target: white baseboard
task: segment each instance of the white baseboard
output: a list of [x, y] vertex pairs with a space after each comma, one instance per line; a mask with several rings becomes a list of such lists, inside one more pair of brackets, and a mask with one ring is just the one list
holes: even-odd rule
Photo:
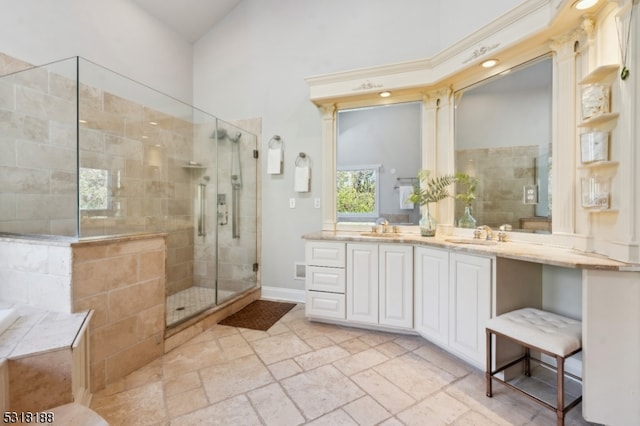
[[273, 287], [269, 287], [261, 286], [261, 297], [264, 299], [285, 301], [297, 303], [305, 303], [306, 297], [304, 290], [292, 289]]

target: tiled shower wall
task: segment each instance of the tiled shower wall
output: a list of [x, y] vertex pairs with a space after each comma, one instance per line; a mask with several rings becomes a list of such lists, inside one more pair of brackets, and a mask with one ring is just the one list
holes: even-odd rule
[[[537, 145], [515, 147], [456, 150], [455, 162], [458, 166], [458, 170], [474, 176], [481, 170], [482, 179], [477, 183], [476, 198], [472, 207], [474, 217], [478, 220], [478, 225], [488, 225], [495, 228], [503, 224], [511, 224], [514, 229], [519, 229], [519, 218], [529, 218], [535, 215], [534, 206], [523, 204], [523, 186], [534, 184], [535, 172], [535, 158], [539, 155]], [[457, 202], [455, 214], [456, 221], [463, 213], [464, 207], [461, 202]]]
[[[49, 73], [44, 69], [33, 69], [0, 79], [0, 180], [3, 184], [0, 200], [0, 231], [22, 233], [54, 234], [72, 236], [76, 234], [75, 207], [76, 158], [75, 137], [76, 118], [75, 97], [71, 98], [68, 93], [75, 87], [75, 83]], [[0, 54], [0, 73], [13, 72], [30, 67], [26, 63]]]
[[[167, 231], [168, 269], [167, 292], [172, 294], [191, 285], [193, 276], [193, 187], [191, 170], [184, 167], [193, 157], [193, 143], [194, 125], [187, 120], [169, 115], [97, 88], [81, 84], [79, 112], [80, 167], [109, 170], [109, 206], [106, 211], [82, 212], [80, 220], [81, 237]], [[17, 74], [0, 78], [0, 182], [6, 182], [0, 195], [0, 232], [76, 236], [76, 131], [76, 81], [42, 68], [34, 68]], [[28, 64], [0, 53], [0, 75], [28, 68]]]

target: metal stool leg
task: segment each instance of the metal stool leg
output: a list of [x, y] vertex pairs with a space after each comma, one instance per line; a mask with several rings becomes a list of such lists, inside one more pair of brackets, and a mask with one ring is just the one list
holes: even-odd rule
[[486, 378], [486, 397], [492, 397], [492, 377], [491, 373], [492, 365], [492, 342], [491, 331], [488, 329], [486, 329], [486, 370], [485, 374]]
[[564, 426], [564, 419], [565, 415], [564, 408], [564, 358], [560, 356], [556, 356], [557, 370], [557, 406], [556, 410], [557, 416], [557, 426]]

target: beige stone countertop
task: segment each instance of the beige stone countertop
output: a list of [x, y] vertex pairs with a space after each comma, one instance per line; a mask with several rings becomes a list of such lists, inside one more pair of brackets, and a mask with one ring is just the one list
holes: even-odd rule
[[640, 271], [640, 265], [621, 262], [593, 253], [587, 253], [572, 249], [542, 244], [527, 243], [511, 241], [504, 242], [477, 240], [467, 237], [455, 236], [437, 237], [424, 237], [416, 233], [400, 233], [376, 234], [369, 232], [328, 231], [320, 231], [302, 235], [304, 240], [316, 240], [410, 244], [437, 247], [459, 252], [515, 259], [570, 268], [636, 272]]
[[64, 348], [71, 348], [81, 328], [85, 325], [85, 321], [89, 318], [91, 312], [71, 313], [73, 314], [47, 311], [43, 309], [30, 306], [0, 301], [0, 309], [14, 308], [18, 315], [18, 319], [0, 335], [0, 358], [16, 359], [32, 355], [54, 351]]

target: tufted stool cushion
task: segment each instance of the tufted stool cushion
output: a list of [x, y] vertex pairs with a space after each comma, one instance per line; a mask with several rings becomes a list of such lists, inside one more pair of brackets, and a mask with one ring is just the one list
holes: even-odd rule
[[506, 313], [491, 319], [487, 322], [486, 327], [496, 332], [563, 357], [581, 348], [581, 322], [559, 315], [533, 308], [525, 308]]

